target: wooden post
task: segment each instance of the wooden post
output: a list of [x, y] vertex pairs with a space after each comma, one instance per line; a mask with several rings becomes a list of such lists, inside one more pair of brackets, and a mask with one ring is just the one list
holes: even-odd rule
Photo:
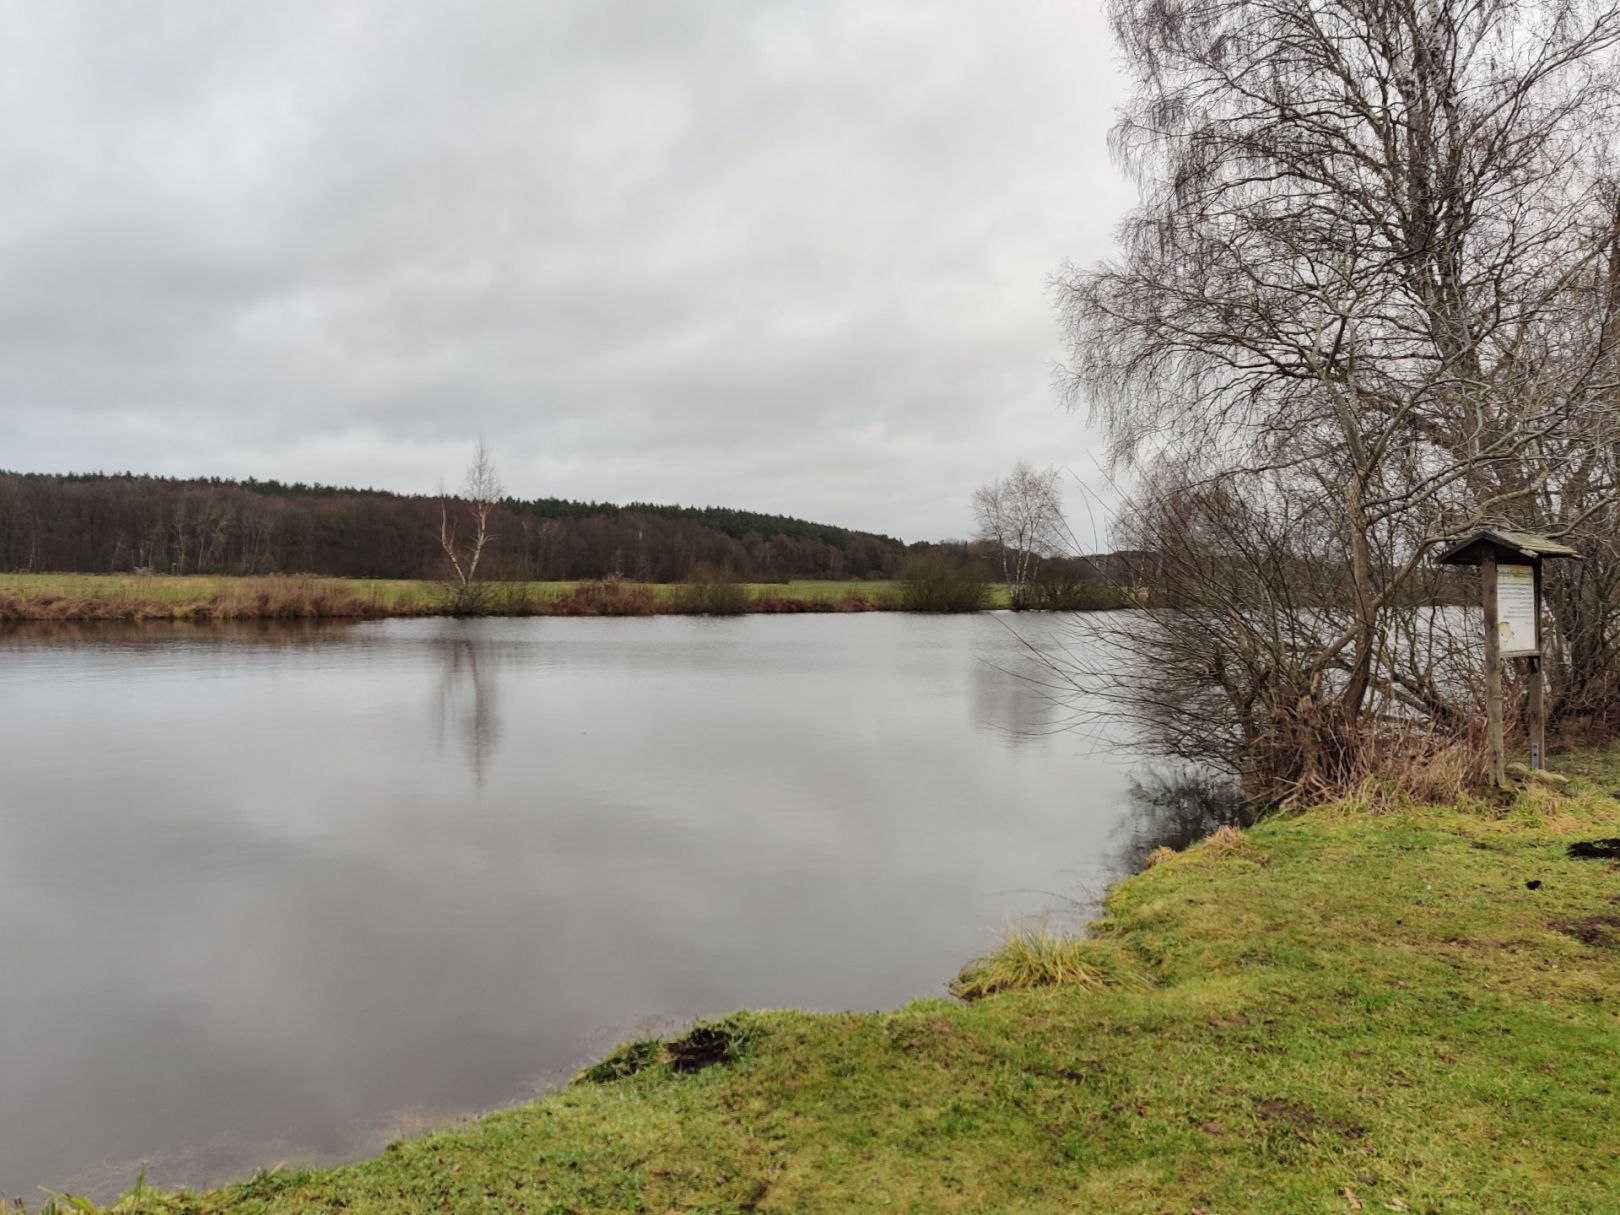
[[1485, 641], [1485, 680], [1490, 780], [1498, 788], [1506, 786], [1502, 680], [1497, 603], [1497, 564], [1494, 552], [1488, 552], [1480, 562]]
[[1536, 612], [1535, 631], [1537, 653], [1529, 659], [1528, 722], [1530, 753], [1530, 768], [1534, 770], [1543, 768], [1545, 760], [1545, 711], [1543, 686], [1541, 613], [1542, 595], [1542, 564], [1539, 560], [1534, 563], [1534, 595]]

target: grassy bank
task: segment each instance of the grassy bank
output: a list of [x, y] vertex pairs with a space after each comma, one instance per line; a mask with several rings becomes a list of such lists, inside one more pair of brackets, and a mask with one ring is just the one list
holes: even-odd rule
[[[475, 603], [458, 602], [443, 584], [421, 581], [320, 578], [296, 576], [247, 577], [51, 574], [0, 574], [0, 620], [172, 620], [351, 619], [467, 613], [499, 615], [644, 615], [741, 610], [758, 613], [896, 610], [901, 606], [896, 584], [889, 582], [803, 581], [714, 588], [627, 582], [523, 582], [486, 584]], [[995, 601], [1005, 605], [1004, 592]]]
[[631, 1044], [549, 1098], [391, 1147], [375, 1160], [336, 1169], [278, 1171], [213, 1192], [128, 1199], [130, 1209], [195, 1212], [434, 1211], [617, 1212], [1322, 1212], [1613, 1212], [1620, 1205], [1620, 871], [1613, 860], [1572, 858], [1571, 843], [1620, 835], [1620, 764], [1614, 755], [1578, 754], [1561, 765], [1579, 778], [1566, 795], [1533, 788], [1510, 803], [1375, 810], [1357, 803], [1314, 808], [1194, 846], [1113, 887], [1090, 941], [1047, 944], [967, 975], [1060, 975], [1064, 981], [958, 1003], [935, 999], [879, 1014], [744, 1013], [673, 1042]]

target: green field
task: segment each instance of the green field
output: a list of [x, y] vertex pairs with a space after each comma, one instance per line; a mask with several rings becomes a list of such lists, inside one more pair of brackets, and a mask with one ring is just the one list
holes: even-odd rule
[[210, 1193], [129, 1197], [127, 1209], [199, 1212], [1136, 1212], [1612, 1212], [1620, 1208], [1620, 874], [1613, 861], [1570, 858], [1571, 842], [1620, 835], [1620, 759], [1612, 753], [1568, 755], [1560, 766], [1578, 778], [1569, 795], [1532, 787], [1510, 801], [1443, 807], [1332, 805], [1295, 813], [1192, 847], [1113, 887], [1089, 940], [1064, 949], [1070, 981], [961, 1003], [929, 999], [892, 1012], [822, 1015], [785, 1011], [736, 1014], [709, 1032], [626, 1047], [553, 1096], [390, 1147], [377, 1158], [344, 1168], [277, 1170]]
[[[470, 611], [465, 603], [457, 605], [447, 584], [426, 581], [333, 578], [298, 575], [245, 577], [108, 574], [0, 574], [0, 620], [355, 618], [431, 615]], [[703, 610], [683, 601], [694, 589], [687, 585], [613, 582], [494, 582], [482, 584], [484, 597], [469, 614], [512, 615], [638, 615]], [[902, 603], [898, 581], [793, 580], [788, 582], [744, 584], [749, 612], [900, 610]], [[1005, 586], [991, 587], [990, 608], [1005, 608], [1009, 601]]]
[[[452, 595], [444, 584], [424, 581], [325, 578], [309, 576], [228, 577], [109, 574], [0, 574], [0, 619], [159, 619], [176, 618], [343, 617], [435, 614], [447, 611]], [[751, 610], [891, 610], [899, 607], [897, 583], [890, 581], [798, 581], [746, 585]], [[574, 614], [597, 614], [600, 583], [558, 582], [485, 583], [487, 598], [481, 609], [491, 614], [545, 614], [572, 598]], [[617, 610], [599, 614], [640, 614], [681, 610], [682, 584], [611, 583], [608, 599]], [[1007, 595], [998, 588], [991, 602], [1004, 607]]]

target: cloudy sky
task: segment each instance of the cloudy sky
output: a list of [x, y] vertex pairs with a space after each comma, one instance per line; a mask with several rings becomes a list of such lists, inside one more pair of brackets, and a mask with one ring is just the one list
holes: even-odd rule
[[968, 492], [1021, 459], [1063, 465], [1096, 484], [1093, 436], [1057, 403], [1049, 373], [1062, 352], [1047, 279], [1063, 261], [1101, 258], [1131, 191], [1106, 154], [1106, 132], [1122, 87], [1094, 0], [381, 0], [371, 3], [0, 1], [0, 467], [44, 471], [107, 469], [311, 480], [422, 491], [457, 482], [474, 439], [485, 436], [511, 493], [741, 505], [924, 539], [966, 533]]

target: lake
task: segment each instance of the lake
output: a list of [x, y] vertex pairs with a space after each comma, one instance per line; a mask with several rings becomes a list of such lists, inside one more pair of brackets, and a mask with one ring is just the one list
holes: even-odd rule
[[207, 1184], [277, 1163], [361, 1157], [393, 1138], [543, 1091], [619, 1040], [736, 1007], [876, 1008], [938, 995], [963, 962], [1023, 916], [1084, 914], [1125, 856], [1128, 768], [1090, 736], [1055, 730], [1012, 627], [1038, 636], [1057, 619], [870, 614], [790, 617], [389, 621], [342, 625], [19, 627], [0, 633], [4, 769], [0, 801], [0, 1192], [38, 1197], [36, 1185], [106, 1194], [129, 1183], [143, 1160], [157, 1185]]

